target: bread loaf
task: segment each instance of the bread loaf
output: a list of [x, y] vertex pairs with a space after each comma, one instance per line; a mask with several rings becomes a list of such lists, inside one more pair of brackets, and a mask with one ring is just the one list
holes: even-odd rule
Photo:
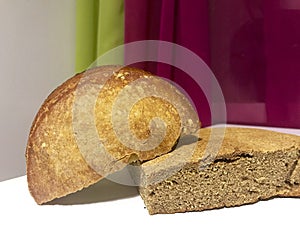
[[[200, 211], [210, 209], [243, 205], [274, 197], [300, 197], [300, 136], [284, 134], [260, 129], [232, 128], [227, 128], [222, 145], [214, 161], [210, 164], [205, 164], [207, 158], [203, 158], [205, 150], [209, 140], [211, 129], [205, 128], [200, 131], [201, 140], [198, 141], [196, 151], [191, 158], [185, 156], [189, 150], [189, 146], [185, 145], [174, 151], [142, 164], [140, 174], [140, 193], [150, 214], [165, 213], [172, 213], [192, 211]], [[168, 178], [160, 178], [169, 171], [178, 171]], [[223, 137], [216, 135], [210, 141], [213, 143]], [[168, 160], [172, 156], [178, 156], [173, 160]]]
[[192, 106], [183, 94], [173, 85], [142, 70], [128, 67], [108, 66], [97, 67], [76, 75], [68, 80], [51, 93], [41, 107], [31, 127], [26, 151], [27, 175], [29, 190], [37, 203], [41, 204], [77, 191], [95, 183], [107, 175], [121, 169], [128, 163], [135, 161], [145, 161], [169, 152], [182, 134], [187, 134], [199, 129], [200, 123]]

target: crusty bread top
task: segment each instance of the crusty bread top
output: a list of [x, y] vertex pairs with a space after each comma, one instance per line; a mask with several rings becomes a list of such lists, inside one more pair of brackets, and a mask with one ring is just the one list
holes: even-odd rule
[[[34, 121], [30, 132], [26, 151], [27, 169], [27, 176], [29, 189], [36, 202], [40, 204], [76, 191], [88, 186], [98, 181], [104, 176], [120, 169], [133, 160], [148, 160], [169, 152], [184, 128], [199, 128], [200, 123], [197, 118], [180, 118], [177, 112], [192, 117], [196, 114], [189, 113], [193, 107], [175, 87], [165, 82], [161, 82], [151, 74], [142, 70], [128, 67], [123, 68], [116, 66], [103, 66], [82, 72], [68, 80], [50, 94], [41, 107]], [[162, 142], [153, 149], [145, 151], [137, 151], [122, 144], [114, 129], [111, 119], [113, 115], [112, 111], [116, 99], [123, 90], [132, 88], [134, 96], [141, 92], [141, 97], [147, 88], [139, 90], [138, 86], [129, 87], [131, 83], [136, 81], [143, 77], [144, 85], [154, 85], [156, 89], [169, 94], [171, 102], [165, 101], [154, 94], [137, 102], [132, 108], [129, 115], [130, 129], [140, 139], [147, 139], [151, 132], [148, 123], [154, 117], [162, 118], [166, 125], [166, 133]], [[99, 152], [95, 145], [95, 134], [89, 131], [92, 126], [96, 127], [97, 136], [105, 147], [105, 152]], [[116, 120], [129, 118], [122, 114], [122, 107], [128, 103], [131, 97], [129, 93], [121, 103], [121, 114]], [[89, 94], [97, 94], [92, 110], [88, 109], [87, 102], [94, 100]], [[92, 117], [94, 124], [85, 121]], [[101, 86], [101, 90], [98, 94], [96, 86]], [[178, 104], [177, 108], [172, 105], [173, 101]], [[157, 125], [151, 123], [152, 127]], [[119, 113], [118, 108], [115, 113]]]
[[[218, 151], [217, 157], [224, 157], [239, 154], [257, 152], [271, 152], [279, 150], [285, 150], [300, 149], [300, 136], [277, 132], [263, 129], [247, 128], [231, 127], [227, 127], [225, 129], [224, 138], [221, 147]], [[212, 129], [208, 128], [204, 129], [200, 130], [200, 134], [202, 140], [198, 142], [198, 147], [193, 157], [193, 161], [198, 161], [203, 154], [205, 150], [207, 144], [210, 140], [213, 144], [215, 139], [222, 139], [222, 132], [221, 132], [215, 136], [210, 137]], [[220, 128], [212, 128], [215, 129], [220, 130]]]
[[30, 193], [38, 204], [41, 204], [50, 201], [55, 198], [63, 196], [81, 189], [99, 181], [102, 177], [89, 167], [78, 150], [77, 145], [72, 133], [72, 112], [71, 108], [74, 97], [73, 93], [84, 73], [80, 73], [69, 79], [53, 91], [44, 102], [40, 108], [32, 124], [28, 140], [26, 151], [26, 164], [28, 185]]
[[[231, 158], [243, 154], [253, 154], [257, 152], [264, 152], [262, 153], [272, 152], [280, 150], [284, 151], [295, 150], [300, 150], [300, 136], [276, 132], [262, 129], [244, 128], [229, 127], [227, 128], [206, 128], [200, 129], [200, 140], [196, 143], [195, 147], [190, 144], [184, 145], [169, 153], [146, 162], [142, 164], [142, 169], [148, 173], [153, 173], [173, 167], [181, 167], [188, 163], [198, 163], [204, 160], [203, 162], [211, 163], [214, 159], [225, 158]], [[211, 136], [212, 130], [214, 130], [214, 135]], [[211, 146], [207, 148], [209, 142]], [[220, 141], [221, 145], [216, 144]]]

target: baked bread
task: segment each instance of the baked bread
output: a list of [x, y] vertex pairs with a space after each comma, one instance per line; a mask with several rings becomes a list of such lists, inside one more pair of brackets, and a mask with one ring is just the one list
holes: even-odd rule
[[102, 66], [78, 74], [68, 80], [51, 93], [45, 101], [37, 114], [30, 131], [26, 152], [27, 175], [29, 191], [37, 203], [41, 204], [77, 191], [97, 182], [107, 175], [121, 169], [129, 163], [135, 161], [145, 161], [169, 152], [177, 142], [181, 135], [193, 132], [201, 126], [196, 113], [185, 96], [173, 85], [145, 71], [133, 68], [116, 66]]
[[[206, 149], [211, 131], [208, 127], [200, 130], [201, 140], [198, 141], [197, 146], [192, 158], [188, 157], [190, 149], [188, 145], [181, 146], [176, 152], [172, 152], [142, 164], [140, 168], [140, 193], [150, 214], [196, 211], [243, 205], [274, 197], [300, 197], [300, 136], [284, 134], [260, 129], [232, 128], [226, 128], [225, 135], [221, 148], [211, 164], [206, 164], [208, 157], [203, 158], [207, 149]], [[214, 135], [210, 141], [214, 144], [218, 139], [222, 139], [222, 135]], [[161, 177], [169, 171], [178, 171], [168, 178]]]

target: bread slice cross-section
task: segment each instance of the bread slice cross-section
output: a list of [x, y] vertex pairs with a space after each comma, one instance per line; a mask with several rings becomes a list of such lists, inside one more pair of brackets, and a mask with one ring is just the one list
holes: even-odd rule
[[[227, 128], [225, 134], [222, 145], [213, 161], [208, 165], [203, 164], [205, 161], [204, 154], [211, 132], [211, 128], [205, 128], [200, 131], [201, 140], [198, 141], [193, 157], [185, 161], [184, 152], [190, 150], [188, 145], [181, 146], [176, 152], [172, 152], [142, 164], [140, 171], [140, 193], [150, 214], [196, 211], [243, 205], [274, 197], [300, 197], [300, 136], [285, 134], [259, 129], [235, 128]], [[163, 162], [176, 153], [183, 155], [167, 163]], [[178, 171], [167, 178], [160, 178], [169, 171]], [[222, 137], [218, 136], [213, 136], [210, 141], [213, 142]]]

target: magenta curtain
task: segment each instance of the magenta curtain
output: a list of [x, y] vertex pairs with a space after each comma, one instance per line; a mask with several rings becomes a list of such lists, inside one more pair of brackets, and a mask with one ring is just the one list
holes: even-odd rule
[[[168, 41], [179, 44], [193, 51], [209, 65], [219, 82], [223, 92], [226, 102], [228, 123], [233, 123], [300, 128], [300, 4], [298, 0], [125, 0], [125, 42], [151, 39]], [[210, 112], [207, 101], [201, 90], [192, 79], [183, 72], [171, 66], [152, 62], [146, 62], [136, 65], [159, 75], [173, 80], [184, 88], [192, 98], [199, 113], [200, 118], [204, 126], [210, 125], [211, 121]]]

